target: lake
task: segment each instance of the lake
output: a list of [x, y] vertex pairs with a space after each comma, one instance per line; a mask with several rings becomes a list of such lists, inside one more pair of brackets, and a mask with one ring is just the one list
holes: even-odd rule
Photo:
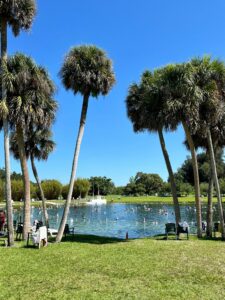
[[[174, 214], [172, 205], [167, 205], [159, 203], [153, 203], [151, 204], [110, 204], [98, 206], [85, 206], [71, 207], [67, 223], [68, 223], [70, 227], [75, 227], [75, 233], [84, 234], [89, 234], [112, 237], [125, 238], [126, 232], [129, 232], [129, 238], [140, 238], [165, 233], [165, 223], [171, 222], [175, 222]], [[181, 211], [182, 221], [186, 221], [189, 225], [190, 231], [192, 233], [196, 233], [196, 212], [193, 204], [181, 205]], [[48, 207], [49, 220], [51, 229], [52, 228], [58, 229], [62, 214], [63, 206], [55, 207]], [[40, 220], [42, 219], [42, 212], [41, 208], [31, 207], [31, 220], [32, 224], [35, 219]], [[22, 217], [22, 209], [18, 209], [14, 211], [14, 219], [19, 221], [20, 217]], [[217, 205], [214, 203], [214, 222], [218, 221]], [[206, 221], [206, 204], [203, 204], [202, 209], [203, 221]]]

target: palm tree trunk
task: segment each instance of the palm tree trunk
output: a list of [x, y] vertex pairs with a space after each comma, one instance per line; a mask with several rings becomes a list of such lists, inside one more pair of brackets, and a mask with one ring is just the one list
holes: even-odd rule
[[209, 149], [210, 161], [211, 171], [212, 169], [213, 180], [214, 182], [217, 195], [218, 206], [220, 221], [221, 227], [222, 239], [225, 239], [225, 235], [224, 220], [224, 215], [222, 201], [220, 192], [220, 188], [217, 174], [217, 170], [216, 165], [214, 152], [211, 135], [209, 128], [207, 130], [207, 140]]
[[207, 226], [206, 233], [207, 237], [212, 237], [213, 223], [213, 211], [212, 207], [213, 189], [213, 179], [212, 170], [210, 169], [209, 177], [208, 190], [208, 195], [207, 212]]
[[44, 223], [48, 229], [49, 225], [48, 213], [47, 212], [45, 198], [44, 193], [42, 188], [41, 183], [39, 179], [36, 167], [34, 162], [34, 158], [32, 154], [31, 155], [31, 162], [32, 170], [38, 186], [40, 193], [42, 201], [42, 206], [44, 219]]
[[24, 210], [23, 231], [23, 239], [26, 240], [28, 235], [28, 233], [30, 230], [30, 185], [29, 174], [27, 164], [27, 160], [25, 151], [24, 136], [22, 127], [19, 124], [16, 128], [16, 132], [18, 147], [20, 159], [22, 173], [23, 177], [24, 193]]
[[197, 234], [198, 238], [201, 238], [202, 236], [202, 220], [201, 207], [200, 190], [199, 177], [198, 166], [197, 157], [193, 140], [189, 129], [187, 125], [183, 120], [182, 123], [186, 136], [189, 146], [191, 153], [193, 169], [194, 176], [195, 194], [196, 211], [197, 225]]
[[166, 147], [162, 129], [159, 129], [158, 132], [159, 137], [162, 150], [166, 164], [170, 180], [171, 188], [173, 199], [174, 208], [175, 214], [176, 226], [181, 221], [180, 210], [177, 194], [176, 185], [174, 176], [168, 153]]
[[58, 233], [56, 238], [56, 242], [60, 242], [62, 238], [69, 211], [73, 190], [77, 167], [80, 148], [84, 132], [85, 125], [87, 112], [88, 106], [89, 94], [85, 94], [83, 98], [82, 113], [81, 111], [80, 124], [77, 139], [76, 144], [73, 161], [69, 187], [69, 190], [63, 213]]
[[[7, 116], [1, 116], [3, 117], [4, 139], [4, 144], [5, 166], [5, 172], [6, 176], [5, 180], [6, 184], [6, 200], [7, 218], [8, 240], [8, 246], [13, 246], [14, 244], [14, 240], [13, 217], [13, 212], [11, 194], [11, 187], [10, 170], [10, 166], [9, 143], [9, 132]], [[3, 75], [4, 69], [7, 65], [7, 22], [3, 17], [1, 20], [1, 65], [2, 77], [4, 77]], [[4, 81], [3, 79], [1, 89], [2, 98], [1, 101], [6, 101], [7, 93], [7, 92]]]

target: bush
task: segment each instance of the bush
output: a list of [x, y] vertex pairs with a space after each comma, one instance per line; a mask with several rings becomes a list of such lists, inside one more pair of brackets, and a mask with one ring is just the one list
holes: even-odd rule
[[[73, 196], [76, 200], [79, 197], [84, 198], [86, 197], [90, 188], [90, 184], [89, 180], [80, 178], [78, 178], [75, 182], [73, 190], [72, 198]], [[62, 189], [62, 195], [63, 199], [66, 199], [68, 194], [69, 189], [69, 185], [64, 185]]]
[[12, 199], [15, 201], [21, 201], [19, 200], [24, 199], [24, 194], [23, 181], [21, 180], [13, 180], [11, 181], [11, 185]]
[[[24, 192], [23, 181], [21, 180], [13, 180], [11, 181], [12, 199], [15, 201], [21, 201], [19, 200], [24, 199]], [[34, 184], [30, 183], [30, 190], [31, 198], [35, 198], [37, 197], [36, 190], [36, 186]]]
[[[42, 188], [46, 199], [50, 200], [57, 199], [58, 199], [61, 194], [62, 188], [62, 184], [57, 180], [46, 180], [41, 182]], [[37, 191], [38, 196], [40, 197], [39, 191]]]

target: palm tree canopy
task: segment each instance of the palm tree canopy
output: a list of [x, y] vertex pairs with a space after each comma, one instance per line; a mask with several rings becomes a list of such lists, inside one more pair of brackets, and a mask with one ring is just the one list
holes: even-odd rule
[[106, 95], [112, 87], [115, 82], [115, 76], [112, 67], [112, 63], [110, 59], [106, 55], [104, 51], [100, 49], [95, 46], [81, 46], [72, 48], [65, 58], [64, 62], [59, 74], [66, 89], [71, 89], [75, 94], [79, 92], [83, 95], [91, 95], [96, 98], [99, 94]]
[[130, 86], [126, 100], [126, 105], [128, 118], [132, 121], [134, 132], [146, 130], [151, 131], [158, 131], [158, 129], [163, 128], [169, 130], [175, 130], [176, 128], [172, 122], [166, 122], [165, 113], [166, 113], [164, 104], [165, 100], [165, 89], [163, 85], [161, 78], [162, 69], [158, 69], [152, 73], [150, 71], [146, 71], [142, 74], [141, 81], [139, 85], [135, 83]]
[[29, 126], [47, 126], [51, 125], [55, 118], [55, 114], [57, 109], [57, 103], [53, 98], [55, 90], [54, 84], [49, 77], [48, 73], [43, 67], [39, 67], [31, 58], [19, 53], [16, 54], [16, 55], [9, 57], [7, 65], [8, 65], [7, 78], [7, 99], [9, 111], [9, 120], [11, 127], [13, 127], [19, 124], [24, 128], [29, 128]]
[[169, 65], [162, 69], [161, 76], [162, 84], [164, 88], [165, 106], [165, 123], [173, 123], [174, 127], [184, 120], [188, 126], [192, 133], [193, 133], [197, 130], [199, 122], [199, 110], [200, 104], [203, 100], [202, 92], [199, 88], [195, 83], [195, 79], [193, 70], [193, 66], [190, 64], [178, 64], [174, 65]]
[[[194, 58], [188, 63], [192, 65], [195, 81], [195, 85], [201, 90], [202, 100], [199, 107], [199, 123], [197, 131], [192, 136], [194, 141], [195, 147], [197, 148], [199, 147], [208, 148], [208, 142], [206, 136], [206, 129], [210, 128], [213, 144], [215, 148], [224, 146], [225, 136], [225, 67], [224, 62], [217, 59], [213, 60], [208, 56], [201, 58]], [[184, 144], [187, 146], [187, 142], [185, 140]]]
[[21, 29], [23, 30], [27, 30], [31, 27], [33, 19], [36, 14], [36, 4], [35, 0], [0, 0], [0, 19], [5, 19], [8, 23], [16, 37], [19, 34]]
[[[52, 131], [47, 128], [42, 129], [36, 128], [30, 128], [28, 132], [26, 131], [24, 136], [25, 150], [26, 156], [28, 160], [31, 155], [38, 160], [47, 160], [50, 153], [54, 151], [56, 145], [54, 141], [52, 139]], [[16, 134], [17, 133], [13, 132], [10, 137], [10, 150], [13, 154], [15, 158], [15, 159], [19, 159], [19, 153], [17, 141]]]
[[200, 126], [202, 130], [202, 134], [204, 135], [204, 127], [209, 127], [214, 133], [217, 129], [215, 128], [222, 125], [221, 120], [224, 119], [225, 109], [225, 67], [224, 63], [218, 60], [211, 60], [211, 58], [207, 56], [204, 57], [192, 59], [190, 63], [193, 67], [195, 79], [195, 85], [201, 89], [202, 99], [199, 109], [200, 109]]

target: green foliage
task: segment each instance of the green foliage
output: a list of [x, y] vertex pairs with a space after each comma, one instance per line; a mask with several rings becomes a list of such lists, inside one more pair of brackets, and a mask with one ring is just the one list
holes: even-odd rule
[[[90, 183], [88, 179], [77, 178], [79, 179], [75, 180], [72, 196], [73, 197], [76, 199], [80, 197], [83, 198], [85, 198], [87, 195], [90, 188]], [[69, 189], [69, 185], [64, 185], [62, 188], [62, 192], [61, 192], [63, 199], [66, 199], [68, 194]]]
[[119, 187], [114, 187], [113, 192], [114, 195], [123, 195], [124, 193], [124, 186], [117, 186]]
[[51, 125], [55, 118], [55, 114], [57, 109], [57, 104], [53, 97], [54, 96], [55, 88], [54, 84], [51, 80], [46, 70], [42, 67], [37, 65], [32, 58], [20, 53], [18, 53], [8, 58], [8, 71], [12, 77], [11, 79], [12, 87], [7, 89], [7, 97], [8, 107], [10, 108], [9, 119], [11, 126], [14, 127], [19, 124], [24, 130], [30, 126], [45, 126], [47, 127]]
[[200, 186], [201, 195], [206, 196], [208, 195], [208, 183], [201, 183]]
[[167, 182], [164, 182], [162, 188], [160, 190], [160, 195], [163, 196], [170, 196], [171, 194], [171, 184]]
[[92, 177], [89, 179], [90, 185], [90, 195], [96, 195], [100, 194], [101, 195], [105, 195], [112, 194], [113, 192], [114, 186], [115, 188], [113, 181], [112, 183], [112, 179], [108, 178], [104, 176], [105, 177], [100, 177], [94, 176], [96, 177]]
[[[177, 183], [182, 182], [188, 183], [192, 185], [194, 185], [194, 178], [193, 171], [192, 162], [191, 158], [188, 157], [184, 162], [182, 165], [175, 174], [176, 181]], [[201, 153], [197, 155], [199, 171], [199, 175], [200, 183], [204, 183], [202, 182], [208, 183], [210, 166], [208, 157], [205, 153]], [[223, 178], [225, 175], [225, 164], [223, 158], [223, 152], [221, 151], [217, 151], [216, 156], [216, 160], [218, 175], [219, 178]]]
[[0, 0], [0, 19], [4, 18], [6, 19], [14, 34], [16, 36], [19, 34], [21, 29], [23, 30], [27, 30], [31, 27], [33, 19], [36, 13], [36, 4], [35, 0]]
[[[21, 180], [12, 180], [11, 183], [12, 195], [12, 199], [15, 201], [20, 201], [22, 198], [24, 201], [24, 190], [23, 181]], [[30, 183], [30, 186], [31, 198], [35, 198], [37, 197], [36, 190], [36, 185], [35, 185], [32, 183]]]
[[225, 195], [225, 179], [223, 178], [219, 180], [221, 194]]
[[91, 95], [96, 98], [99, 94], [106, 95], [115, 83], [115, 78], [112, 66], [111, 60], [107, 58], [106, 53], [102, 50], [94, 46], [80, 46], [76, 47], [73, 47], [67, 55], [60, 71], [60, 76], [64, 85], [66, 89], [72, 89], [75, 94], [79, 92], [83, 95]]
[[127, 195], [143, 195], [147, 194], [149, 195], [153, 195], [160, 192], [163, 186], [163, 181], [159, 175], [157, 174], [149, 174], [141, 172], [138, 172], [135, 177], [132, 177], [129, 183], [125, 186], [124, 190], [124, 194]]
[[[22, 174], [18, 173], [17, 174], [14, 170], [11, 174], [11, 180], [21, 180], [23, 179]], [[5, 170], [4, 168], [0, 168], [0, 180], [3, 180], [4, 182], [5, 178]]]
[[[46, 199], [50, 200], [57, 199], [61, 194], [62, 188], [62, 184], [57, 180], [45, 180], [41, 182], [42, 188]], [[38, 191], [39, 199], [40, 197], [39, 193]]]
[[177, 192], [178, 196], [187, 196], [194, 193], [194, 189], [193, 186], [188, 183], [182, 182], [181, 182], [176, 185], [177, 187]]

